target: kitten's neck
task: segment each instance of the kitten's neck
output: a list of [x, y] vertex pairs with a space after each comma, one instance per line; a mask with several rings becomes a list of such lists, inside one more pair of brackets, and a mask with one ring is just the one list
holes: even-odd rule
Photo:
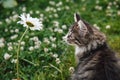
[[81, 47], [77, 46], [76, 46], [75, 50], [76, 62], [79, 63], [79, 61], [81, 58], [85, 58], [90, 56], [91, 55], [95, 53], [95, 51], [99, 51], [97, 50], [107, 47], [107, 44], [104, 42], [100, 44], [96, 43], [98, 42], [93, 41], [92, 43], [86, 46]]

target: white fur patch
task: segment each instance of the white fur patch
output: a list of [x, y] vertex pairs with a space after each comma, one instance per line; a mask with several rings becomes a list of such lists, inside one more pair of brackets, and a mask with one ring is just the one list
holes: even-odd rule
[[75, 55], [80, 55], [84, 53], [85, 51], [86, 53], [86, 47], [80, 47], [76, 46], [75, 51]]
[[76, 46], [75, 51], [75, 56], [77, 65], [79, 63], [79, 59], [82, 54], [85, 54], [83, 53], [87, 51], [86, 47], [80, 47]]
[[80, 47], [76, 45], [75, 50], [76, 62], [79, 63], [79, 59], [84, 53], [93, 49], [96, 49], [98, 44], [97, 43], [96, 41], [93, 41], [89, 43], [88, 46], [86, 46]]
[[78, 55], [79, 56], [83, 54], [83, 53], [92, 49], [96, 49], [98, 44], [97, 43], [96, 41], [93, 41], [89, 43], [88, 46], [86, 46], [80, 47], [76, 45], [75, 50], [75, 55]]

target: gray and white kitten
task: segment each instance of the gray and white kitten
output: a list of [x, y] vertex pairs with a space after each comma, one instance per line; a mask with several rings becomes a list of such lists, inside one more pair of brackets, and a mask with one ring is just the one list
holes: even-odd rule
[[116, 57], [114, 52], [109, 48], [106, 42], [106, 36], [101, 32], [99, 30], [92, 26], [88, 23], [82, 19], [80, 17], [78, 14], [74, 14], [75, 23], [72, 25], [67, 34], [64, 38], [65, 41], [69, 44], [71, 44], [75, 46], [75, 54], [77, 65], [77, 66], [74, 73], [72, 74], [71, 79], [72, 80], [120, 80], [120, 67], [118, 63], [118, 61]]

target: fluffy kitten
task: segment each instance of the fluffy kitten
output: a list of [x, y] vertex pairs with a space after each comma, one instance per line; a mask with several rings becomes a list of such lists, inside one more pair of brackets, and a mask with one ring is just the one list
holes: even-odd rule
[[115, 53], [109, 48], [106, 42], [106, 36], [101, 32], [94, 27], [90, 25], [90, 24], [83, 20], [82, 20], [78, 14], [75, 14], [74, 16], [75, 22], [71, 27], [69, 30], [69, 31], [65, 37], [64, 36], [65, 41], [69, 44], [75, 45], [75, 54], [77, 65], [77, 66], [74, 73], [72, 74], [71, 79], [72, 80], [120, 80], [120, 66], [119, 66], [117, 58], [115, 57]]

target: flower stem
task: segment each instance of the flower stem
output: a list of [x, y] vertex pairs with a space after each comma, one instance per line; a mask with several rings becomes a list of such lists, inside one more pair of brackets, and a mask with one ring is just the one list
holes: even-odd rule
[[20, 47], [21, 42], [23, 38], [28, 30], [28, 28], [26, 28], [26, 29], [20, 38], [18, 45], [17, 52], [17, 61], [16, 65], [17, 75], [17, 80], [20, 80], [19, 75], [19, 59]]

